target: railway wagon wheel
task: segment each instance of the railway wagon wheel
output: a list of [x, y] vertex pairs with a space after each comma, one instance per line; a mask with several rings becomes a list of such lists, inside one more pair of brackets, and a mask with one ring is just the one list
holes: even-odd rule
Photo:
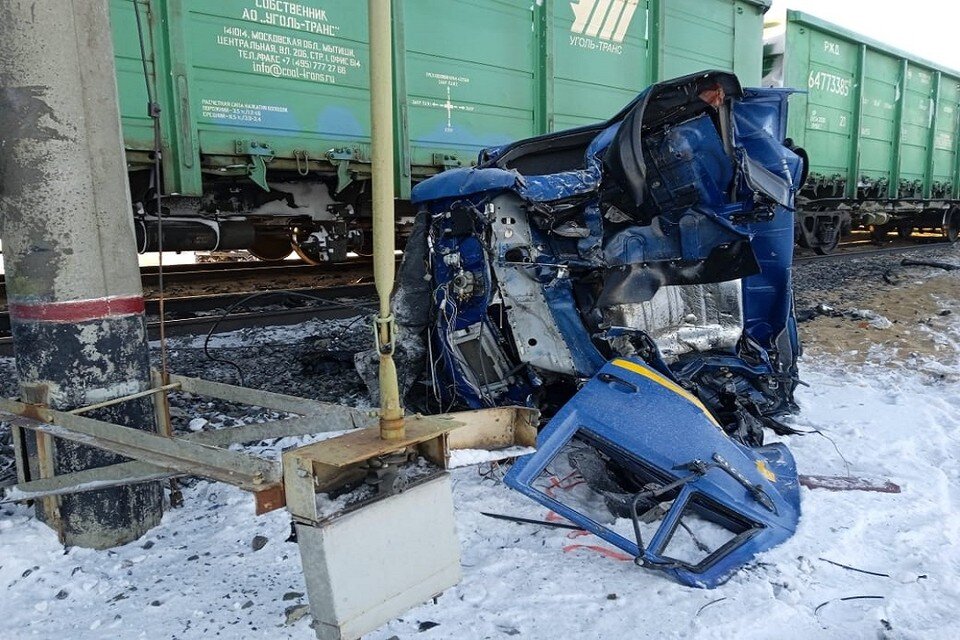
[[911, 223], [902, 223], [897, 226], [897, 232], [900, 239], [906, 240], [912, 237], [914, 230], [914, 225]]
[[819, 255], [827, 255], [833, 253], [838, 247], [840, 240], [840, 234], [838, 229], [835, 233], [831, 234], [830, 239], [821, 243], [814, 247], [815, 253]]
[[842, 230], [840, 225], [832, 223], [826, 224], [822, 221], [818, 219], [817, 224], [816, 244], [813, 247], [816, 254], [821, 255], [827, 255], [834, 252], [839, 245], [842, 234]]
[[248, 248], [248, 252], [259, 260], [267, 262], [278, 262], [284, 260], [293, 250], [289, 236], [271, 235], [257, 235], [253, 244]]
[[943, 232], [947, 240], [951, 243], [956, 243], [960, 237], [960, 208], [953, 206], [945, 217], [943, 228]]
[[292, 247], [296, 254], [307, 264], [315, 266], [323, 264], [326, 260], [324, 255], [320, 254], [315, 248], [308, 245], [301, 245], [295, 242], [293, 242]]
[[888, 234], [891, 229], [890, 225], [870, 225], [868, 228], [869, 234], [872, 241], [877, 244], [884, 244], [888, 238]]

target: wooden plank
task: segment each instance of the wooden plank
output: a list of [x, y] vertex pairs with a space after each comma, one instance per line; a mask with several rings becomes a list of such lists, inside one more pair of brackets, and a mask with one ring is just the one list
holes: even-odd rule
[[[153, 396], [152, 401], [153, 401], [155, 420], [157, 427], [157, 433], [166, 437], [173, 437], [173, 432], [171, 419], [169, 409], [169, 400], [167, 392], [163, 392]], [[164, 386], [163, 374], [156, 370], [151, 370], [151, 382], [153, 387], [158, 388]]]
[[[40, 479], [50, 479], [55, 477], [55, 456], [56, 446], [54, 440], [51, 436], [39, 432], [36, 437], [38, 465]], [[59, 509], [60, 501], [58, 495], [50, 495], [42, 498], [42, 506], [46, 523], [57, 532], [58, 538], [62, 544], [65, 538], [65, 534]]]
[[258, 492], [255, 494], [255, 511], [256, 515], [262, 515], [284, 507], [286, 503], [284, 488], [283, 484], [276, 484], [266, 490]]
[[465, 425], [449, 433], [449, 445], [451, 449], [479, 449], [494, 450], [518, 445], [525, 446], [536, 446], [536, 426], [540, 413], [533, 409], [521, 407], [500, 407], [447, 414], [443, 417], [455, 420]]
[[431, 440], [462, 426], [460, 422], [451, 419], [416, 415], [406, 417], [405, 428], [405, 438], [397, 440], [382, 440], [378, 428], [361, 429], [295, 450], [296, 456], [332, 467], [344, 467]]
[[[145, 462], [133, 461], [58, 476], [49, 480], [35, 480], [31, 482], [26, 478], [19, 478], [19, 484], [12, 488], [13, 497], [5, 502], [39, 498], [45, 495], [64, 495], [93, 488], [103, 488], [185, 476], [189, 474], [150, 464]], [[185, 434], [179, 439], [204, 445], [220, 447], [285, 437], [294, 437], [350, 429], [353, 423], [338, 423], [321, 416], [307, 416], [297, 418], [244, 425], [236, 427]], [[372, 423], [376, 423], [376, 418], [369, 418]]]
[[[53, 438], [43, 433], [36, 433], [37, 468], [39, 479], [50, 479], [56, 476], [56, 444]], [[58, 496], [52, 495], [42, 498], [42, 508], [45, 515], [44, 519], [49, 526], [55, 530], [61, 543], [66, 539], [60, 512], [60, 501]], [[22, 386], [22, 395], [26, 401], [39, 405], [46, 406], [49, 401], [49, 387], [44, 384], [31, 384]]]
[[0, 503], [16, 502], [28, 500], [35, 500], [51, 496], [67, 495], [84, 491], [167, 479], [183, 475], [164, 468], [141, 462], [129, 462], [59, 475], [51, 478], [22, 482], [10, 488], [5, 498]]
[[247, 490], [258, 491], [264, 486], [281, 482], [280, 463], [250, 455], [175, 438], [169, 438], [131, 428], [0, 398], [0, 411], [30, 418], [17, 421], [22, 426], [39, 432], [105, 449], [129, 457], [182, 473], [201, 476], [231, 484]]
[[371, 410], [364, 410], [287, 395], [175, 375], [170, 375], [171, 383], [180, 383], [182, 391], [198, 395], [212, 397], [245, 405], [257, 406], [275, 410], [303, 415], [319, 415], [352, 417], [361, 422], [370, 418]]
[[25, 434], [22, 428], [15, 425], [11, 425], [12, 442], [15, 454], [15, 460], [18, 483], [26, 483], [29, 479], [29, 462], [26, 455], [26, 444], [24, 438]]

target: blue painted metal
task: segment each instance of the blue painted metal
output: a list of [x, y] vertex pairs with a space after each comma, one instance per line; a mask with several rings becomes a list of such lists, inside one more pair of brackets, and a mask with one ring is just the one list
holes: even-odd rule
[[[799, 488], [794, 460], [787, 448], [779, 444], [753, 449], [738, 444], [714, 424], [703, 407], [663, 380], [656, 371], [638, 361], [620, 359], [607, 364], [556, 415], [540, 433], [537, 453], [519, 459], [506, 477], [505, 483], [633, 556], [637, 556], [645, 567], [663, 571], [679, 582], [692, 586], [710, 588], [722, 583], [758, 553], [783, 542], [795, 532], [800, 516]], [[642, 476], [659, 478], [662, 486], [691, 475], [695, 477], [676, 492], [671, 505], [652, 539], [638, 542], [574, 509], [535, 485], [536, 481], [574, 437], [591, 444], [624, 469], [637, 470]], [[697, 516], [719, 524], [733, 520], [746, 524], [738, 536], [693, 567], [668, 556], [667, 548], [681, 515], [693, 500], [698, 504]], [[715, 463], [718, 456], [756, 488], [752, 491]], [[707, 468], [702, 476], [690, 470], [701, 464]]]
[[[742, 89], [735, 77], [711, 71], [652, 86], [607, 123], [519, 142], [482, 153], [477, 167], [445, 172], [416, 186], [412, 197], [430, 213], [432, 303], [437, 311], [432, 331], [434, 371], [444, 402], [478, 407], [508, 404], [538, 405], [538, 391], [557, 372], [541, 371], [522, 360], [523, 345], [510, 347], [506, 325], [491, 318], [520, 312], [496, 292], [496, 270], [519, 269], [538, 286], [549, 315], [570, 354], [569, 389], [590, 380], [562, 406], [541, 434], [538, 453], [519, 460], [506, 479], [508, 484], [684, 584], [715, 587], [758, 552], [780, 543], [794, 532], [800, 512], [796, 470], [791, 455], [783, 445], [761, 446], [763, 427], [779, 428], [773, 418], [794, 408], [792, 395], [800, 350], [792, 299], [793, 205], [803, 171], [802, 160], [784, 145], [788, 90]], [[692, 351], [667, 362], [651, 338], [637, 328], [610, 326], [599, 320], [598, 309], [648, 301], [661, 286], [713, 283], [742, 278], [743, 331], [737, 345]], [[658, 531], [641, 545], [535, 485], [546, 466], [572, 441], [588, 444], [637, 481], [625, 495], [654, 482], [662, 486], [688, 478], [669, 493], [670, 507]], [[687, 512], [733, 531], [734, 540], [694, 566], [670, 558], [670, 540]], [[457, 342], [468, 327], [489, 336], [493, 356], [515, 367], [495, 391], [477, 385], [476, 363], [491, 364], [472, 351], [473, 366]], [[550, 224], [525, 224], [527, 258], [506, 255], [519, 245], [492, 232], [502, 194], [511, 192], [521, 202], [518, 215], [547, 214]], [[560, 149], [584, 148], [581, 166], [544, 175], [529, 175], [510, 168], [512, 158], [549, 153], [554, 140]], [[646, 363], [617, 357], [625, 338]], [[575, 221], [573, 233], [555, 233], [558, 219]], [[472, 278], [470, 288], [455, 284], [467, 274]], [[646, 129], [648, 108], [657, 125]]]
[[[774, 348], [777, 337], [786, 332], [795, 358], [801, 352], [793, 308], [792, 284], [793, 238], [794, 217], [792, 211], [782, 207], [777, 209], [772, 219], [762, 223], [750, 223], [745, 226], [752, 237], [751, 244], [761, 266], [761, 272], [744, 280], [745, 330], [753, 339], [766, 348]], [[803, 160], [778, 143], [787, 136], [787, 100], [794, 91], [782, 89], [751, 89], [746, 92], [744, 101], [736, 106], [734, 112], [737, 139], [751, 157], [773, 173], [792, 178], [793, 193], [799, 192]]]
[[449, 170], [441, 173], [427, 180], [416, 185], [411, 192], [411, 200], [415, 205], [443, 199], [465, 197], [480, 193], [503, 190], [516, 189], [523, 179], [518, 172], [494, 168], [477, 169], [470, 167]]
[[488, 149], [480, 155], [486, 166], [463, 168], [446, 171], [418, 184], [413, 188], [411, 200], [414, 204], [508, 190], [514, 191], [530, 202], [549, 202], [592, 192], [598, 188], [602, 175], [602, 154], [620, 127], [619, 123], [613, 122], [590, 144], [585, 154], [585, 169], [546, 175], [521, 176], [518, 172], [488, 166], [498, 157]]

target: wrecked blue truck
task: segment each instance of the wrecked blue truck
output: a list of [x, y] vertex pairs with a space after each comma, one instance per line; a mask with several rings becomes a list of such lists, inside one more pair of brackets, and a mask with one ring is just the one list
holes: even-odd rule
[[796, 530], [800, 510], [796, 468], [790, 452], [781, 444], [764, 445], [764, 430], [792, 433], [778, 418], [793, 411], [800, 350], [791, 289], [794, 196], [803, 181], [804, 160], [784, 144], [788, 90], [743, 89], [734, 74], [705, 72], [652, 85], [607, 122], [532, 138], [482, 152], [475, 167], [446, 171], [416, 186], [412, 197], [422, 210], [405, 253], [395, 300], [398, 321], [408, 337], [421, 339], [423, 380], [436, 411], [509, 405], [535, 406], [548, 421], [539, 434], [537, 452], [519, 459], [505, 478], [508, 485], [635, 557], [639, 566], [662, 571], [684, 584], [711, 588], [721, 583], [757, 553], [784, 541]]

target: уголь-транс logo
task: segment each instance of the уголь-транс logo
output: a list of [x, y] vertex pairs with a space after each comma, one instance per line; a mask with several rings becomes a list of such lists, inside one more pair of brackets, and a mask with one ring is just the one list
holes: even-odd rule
[[[600, 40], [619, 44], [623, 42], [638, 6], [639, 0], [579, 0], [570, 3], [574, 14], [574, 21], [571, 27], [571, 33], [586, 39], [599, 38]], [[606, 47], [595, 47], [613, 49], [608, 43]], [[583, 42], [571, 42], [583, 46]]]

